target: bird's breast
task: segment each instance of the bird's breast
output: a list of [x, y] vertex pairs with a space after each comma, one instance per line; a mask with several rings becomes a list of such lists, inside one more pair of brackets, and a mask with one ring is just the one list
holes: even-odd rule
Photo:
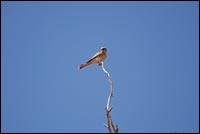
[[103, 55], [98, 56], [94, 59], [94, 63], [100, 63], [105, 60], [106, 56], [106, 54], [101, 54]]

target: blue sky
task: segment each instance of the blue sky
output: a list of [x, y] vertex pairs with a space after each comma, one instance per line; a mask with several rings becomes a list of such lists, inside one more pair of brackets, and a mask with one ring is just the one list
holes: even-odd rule
[[1, 2], [1, 132], [109, 132], [103, 125], [107, 122], [105, 113], [105, 109], [109, 92], [109, 83], [106, 76], [102, 70], [98, 65], [92, 65], [87, 67], [82, 70], [77, 70], [80, 64], [85, 62], [103, 46], [107, 48], [108, 56], [104, 63], [106, 68], [109, 72], [113, 81], [114, 96], [111, 101], [112, 110], [111, 115], [115, 124], [119, 125], [119, 132], [199, 132], [199, 36], [199, 2]]

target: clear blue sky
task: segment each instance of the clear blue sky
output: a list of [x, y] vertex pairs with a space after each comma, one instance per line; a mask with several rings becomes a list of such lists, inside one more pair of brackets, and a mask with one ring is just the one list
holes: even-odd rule
[[78, 66], [86, 61], [103, 46], [107, 48], [108, 52], [108, 56], [104, 63], [106, 68], [109, 72], [113, 81], [114, 95], [111, 101], [112, 110], [111, 115], [115, 124], [119, 124], [119, 132], [199, 132], [199, 38], [199, 2], [1, 2], [1, 132], [108, 132], [104, 125], [107, 121], [105, 113], [105, 109], [109, 90], [109, 83], [106, 76], [102, 70], [98, 65], [92, 65], [87, 67], [82, 70], [78, 70]]

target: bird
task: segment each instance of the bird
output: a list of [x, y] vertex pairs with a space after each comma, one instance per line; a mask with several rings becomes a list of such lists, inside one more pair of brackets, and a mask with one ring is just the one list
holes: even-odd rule
[[85, 63], [80, 65], [79, 68], [80, 69], [81, 69], [89, 65], [93, 64], [97, 64], [101, 65], [104, 60], [106, 59], [107, 55], [107, 48], [103, 47], [101, 47], [101, 50], [95, 54], [94, 54], [92, 58], [89, 59], [91, 60], [89, 60]]

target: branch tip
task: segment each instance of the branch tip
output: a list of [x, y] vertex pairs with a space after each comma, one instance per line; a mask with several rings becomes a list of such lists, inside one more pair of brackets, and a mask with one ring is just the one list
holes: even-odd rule
[[106, 124], [103, 125], [107, 128], [108, 128], [108, 125]]

